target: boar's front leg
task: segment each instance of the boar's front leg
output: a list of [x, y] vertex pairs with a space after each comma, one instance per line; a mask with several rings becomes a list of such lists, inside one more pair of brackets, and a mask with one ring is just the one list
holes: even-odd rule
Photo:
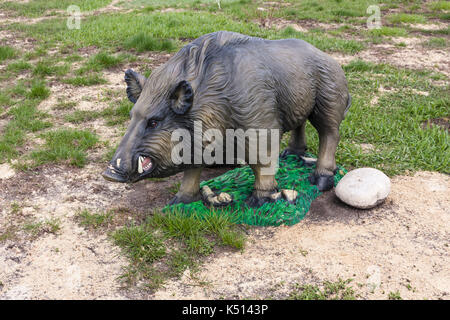
[[184, 175], [179, 190], [175, 196], [170, 202], [169, 205], [180, 203], [189, 203], [197, 201], [201, 199], [200, 190], [200, 175], [203, 168], [195, 168], [193, 169], [189, 169], [184, 171]]
[[259, 207], [265, 203], [274, 201], [271, 197], [273, 194], [278, 192], [277, 187], [277, 183], [275, 179], [275, 174], [274, 170], [266, 166], [260, 164], [255, 165], [250, 165], [254, 173], [255, 177], [254, 191], [247, 201], [247, 204], [251, 207]]

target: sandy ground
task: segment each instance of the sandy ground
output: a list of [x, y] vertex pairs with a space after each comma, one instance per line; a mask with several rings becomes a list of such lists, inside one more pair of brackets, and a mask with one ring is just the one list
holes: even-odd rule
[[[398, 176], [392, 179], [392, 191], [387, 201], [378, 208], [366, 211], [353, 209], [339, 202], [332, 191], [325, 193], [313, 202], [310, 212], [304, 220], [292, 227], [250, 228], [248, 242], [244, 252], [224, 251], [209, 257], [199, 271], [192, 276], [188, 270], [180, 280], [169, 281], [164, 288], [152, 295], [144, 292], [121, 289], [118, 279], [126, 262], [104, 234], [89, 232], [78, 225], [74, 216], [80, 208], [88, 208], [95, 211], [113, 207], [123, 207], [143, 213], [148, 206], [161, 205], [171, 196], [167, 193], [167, 199], [155, 199], [150, 196], [177, 179], [158, 183], [145, 181], [135, 185], [105, 184], [99, 174], [102, 167], [91, 165], [82, 170], [69, 172], [61, 168], [47, 168], [19, 192], [15, 192], [25, 179], [33, 179], [27, 174], [19, 174], [12, 185], [10, 178], [1, 182], [0, 187], [5, 197], [1, 202], [0, 223], [6, 223], [13, 213], [8, 211], [8, 200], [24, 201], [21, 213], [43, 220], [50, 217], [59, 219], [62, 228], [58, 234], [45, 234], [33, 241], [9, 240], [0, 245], [0, 299], [112, 299], [144, 298], [165, 299], [257, 298], [285, 298], [295, 283], [320, 284], [324, 281], [353, 278], [352, 286], [361, 298], [386, 299], [389, 292], [399, 291], [402, 298], [419, 299], [450, 299], [450, 257], [448, 248], [450, 236], [450, 178], [442, 174], [421, 171], [413, 176]], [[138, 214], [127, 218], [140, 219]]]
[[[165, 289], [156, 293], [155, 298], [166, 299], [173, 297], [187, 299], [236, 298], [285, 297], [295, 283], [321, 284], [325, 280], [335, 281], [339, 278], [346, 279], [353, 278], [352, 286], [363, 299], [386, 299], [389, 292], [399, 291], [402, 298], [417, 299], [450, 299], [450, 257], [448, 248], [450, 236], [450, 177], [435, 173], [421, 172], [413, 176], [397, 176], [392, 181], [392, 192], [386, 203], [375, 209], [366, 211], [352, 209], [339, 202], [332, 191], [324, 194], [316, 200], [306, 218], [294, 227], [263, 228], [251, 231], [248, 245], [243, 253], [230, 253], [210, 258], [196, 277], [210, 284], [204, 287], [198, 286], [187, 272], [182, 281], [175, 281], [168, 284]], [[408, 283], [414, 289], [408, 290]]]

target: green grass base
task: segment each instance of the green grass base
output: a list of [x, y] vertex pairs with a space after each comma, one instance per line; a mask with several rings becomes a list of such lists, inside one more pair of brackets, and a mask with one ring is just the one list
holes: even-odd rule
[[[229, 193], [233, 198], [233, 203], [226, 207], [216, 208], [208, 207], [201, 201], [194, 202], [189, 204], [179, 204], [167, 206], [162, 210], [165, 212], [182, 212], [188, 216], [195, 215], [201, 218], [207, 216], [214, 214], [226, 215], [233, 223], [264, 226], [294, 225], [304, 218], [310, 207], [313, 200], [318, 197], [321, 193], [316, 186], [310, 184], [308, 178], [315, 168], [315, 166], [311, 167], [302, 166], [299, 160], [294, 156], [289, 156], [284, 160], [280, 159], [279, 163], [279, 167], [276, 177], [279, 189], [295, 189], [299, 194], [294, 205], [283, 199], [273, 203], [267, 203], [258, 208], [252, 208], [248, 207], [245, 201], [253, 191], [254, 177], [252, 170], [249, 166], [242, 167], [231, 170], [220, 176], [210, 180], [201, 182], [200, 187], [207, 185], [217, 194], [221, 192]], [[344, 168], [338, 166], [338, 171], [335, 177], [335, 186], [346, 172]]]

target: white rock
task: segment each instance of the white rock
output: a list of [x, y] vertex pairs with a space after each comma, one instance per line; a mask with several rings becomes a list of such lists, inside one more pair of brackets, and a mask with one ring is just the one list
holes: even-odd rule
[[383, 202], [387, 197], [391, 188], [390, 179], [382, 172], [373, 168], [360, 168], [351, 171], [344, 176], [339, 182], [335, 190], [336, 195], [340, 200], [349, 205], [357, 208], [366, 209], [372, 208]]
[[11, 168], [9, 164], [5, 163], [4, 164], [0, 164], [0, 179], [8, 179], [15, 175], [15, 172], [13, 168]]

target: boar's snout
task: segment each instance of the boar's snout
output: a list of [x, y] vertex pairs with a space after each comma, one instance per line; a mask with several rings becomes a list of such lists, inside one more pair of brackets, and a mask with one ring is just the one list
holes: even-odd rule
[[123, 166], [123, 164], [121, 167], [121, 159], [119, 158], [110, 162], [110, 163], [107, 168], [102, 174], [103, 177], [107, 180], [115, 182], [127, 182], [129, 179], [129, 175], [128, 177], [127, 171]]

